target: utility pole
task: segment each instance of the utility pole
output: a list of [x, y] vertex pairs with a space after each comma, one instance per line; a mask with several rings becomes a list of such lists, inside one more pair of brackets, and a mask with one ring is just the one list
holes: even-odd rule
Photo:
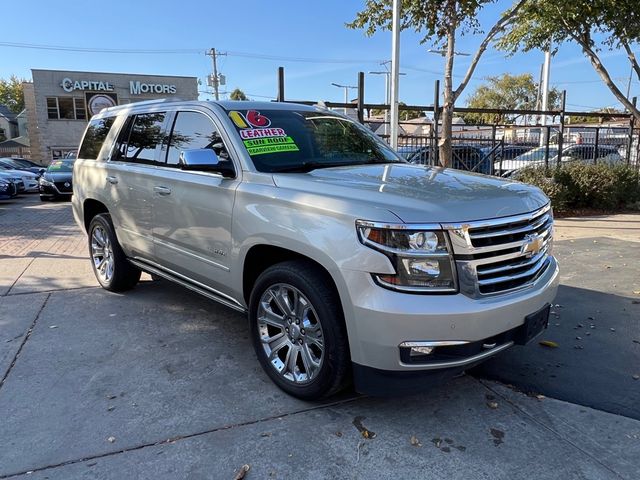
[[398, 146], [398, 140], [399, 126], [398, 122], [399, 118], [399, 67], [400, 45], [400, 26], [401, 4], [401, 0], [393, 0], [392, 31], [392, 45], [390, 95], [391, 111], [391, 147], [396, 150]]
[[[550, 43], [545, 52], [545, 58], [543, 67], [542, 82], [542, 111], [548, 111], [549, 87], [550, 68], [551, 56], [551, 46]], [[541, 123], [543, 128], [542, 131], [543, 135], [540, 136], [540, 146], [546, 145], [546, 137], [549, 133], [546, 127], [547, 123], [547, 115], [543, 113]]]
[[212, 48], [205, 54], [212, 57], [213, 75], [209, 76], [208, 81], [208, 85], [214, 89], [214, 96], [216, 101], [219, 100], [219, 85], [225, 85], [226, 81], [224, 75], [218, 74], [217, 67], [217, 56], [225, 56], [228, 54], [224, 53], [217, 52], [215, 48]]

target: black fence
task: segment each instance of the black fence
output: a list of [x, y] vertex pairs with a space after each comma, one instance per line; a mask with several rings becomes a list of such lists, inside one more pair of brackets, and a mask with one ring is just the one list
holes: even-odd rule
[[[499, 118], [511, 117], [518, 120], [513, 123], [475, 125], [454, 121], [452, 137], [452, 158], [448, 165], [454, 168], [491, 175], [510, 176], [527, 166], [540, 166], [551, 167], [574, 161], [593, 163], [626, 164], [640, 168], [640, 127], [630, 113], [579, 112], [566, 110], [566, 92], [563, 91], [559, 110], [524, 110], [456, 108], [453, 115], [459, 119], [466, 114], [492, 114]], [[440, 140], [442, 108], [439, 104], [440, 92], [439, 81], [435, 81], [434, 102], [430, 105], [403, 105], [399, 109], [401, 119], [417, 114], [425, 116], [399, 122], [398, 152], [411, 162], [435, 166], [440, 165], [438, 146]], [[364, 100], [364, 73], [358, 73], [358, 93], [356, 102], [349, 103], [285, 100], [284, 79], [284, 68], [278, 70], [278, 101], [320, 105], [343, 112], [366, 125], [385, 140], [390, 140], [388, 114], [373, 116], [372, 112], [388, 112], [391, 106], [384, 104], [367, 104]], [[542, 117], [551, 120], [551, 124], [542, 125]], [[584, 123], [578, 124], [571, 121], [579, 117]]]

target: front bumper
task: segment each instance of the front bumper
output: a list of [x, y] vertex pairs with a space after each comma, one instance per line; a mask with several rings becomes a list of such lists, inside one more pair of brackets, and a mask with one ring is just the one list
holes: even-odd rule
[[355, 373], [360, 367], [403, 375], [407, 372], [434, 372], [447, 369], [462, 370], [499, 352], [499, 344], [480, 358], [474, 358], [471, 354], [468, 362], [452, 365], [433, 366], [403, 361], [400, 345], [404, 342], [430, 342], [443, 341], [466, 342], [481, 342], [513, 330], [523, 325], [526, 317], [554, 301], [559, 281], [557, 261], [550, 256], [550, 264], [544, 273], [530, 286], [513, 292], [473, 299], [462, 294], [446, 295], [417, 295], [400, 293], [384, 289], [376, 285], [367, 273], [354, 271], [343, 271], [353, 310], [346, 313], [347, 326], [349, 333], [351, 354]]
[[61, 191], [54, 185], [47, 185], [39, 184], [38, 189], [40, 196], [47, 197], [70, 197], [73, 192], [71, 191]]

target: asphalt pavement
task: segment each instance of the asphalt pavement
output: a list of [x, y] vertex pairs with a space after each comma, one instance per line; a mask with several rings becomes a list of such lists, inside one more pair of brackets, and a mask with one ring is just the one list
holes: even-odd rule
[[[245, 478], [292, 478], [637, 479], [640, 468], [640, 423], [636, 418], [640, 381], [632, 380], [633, 365], [640, 366], [632, 338], [638, 329], [635, 309], [637, 270], [612, 261], [605, 248], [627, 257], [637, 251], [638, 244], [590, 238], [599, 256], [590, 254], [578, 238], [560, 240], [555, 247], [563, 267], [563, 284], [546, 337], [558, 343], [557, 348], [541, 347], [537, 342], [496, 359], [506, 373], [501, 383], [484, 377], [465, 376], [424, 394], [402, 398], [367, 398], [348, 392], [324, 402], [304, 402], [288, 396], [275, 387], [259, 367], [249, 341], [245, 317], [165, 281], [152, 281], [147, 275], [133, 291], [117, 295], [98, 288], [88, 263], [85, 238], [72, 222], [69, 203], [40, 204], [35, 196], [0, 204], [0, 478], [70, 479], [83, 478], [110, 479], [232, 479], [245, 463], [251, 467]], [[572, 328], [580, 322], [592, 335], [580, 335]], [[594, 330], [586, 318], [595, 312]]]

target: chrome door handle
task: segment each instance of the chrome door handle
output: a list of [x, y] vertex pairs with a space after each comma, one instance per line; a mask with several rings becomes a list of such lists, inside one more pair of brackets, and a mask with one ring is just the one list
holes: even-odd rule
[[167, 187], [161, 186], [154, 186], [153, 188], [154, 192], [159, 193], [157, 194], [165, 196], [171, 194], [171, 189]]
[[106, 179], [108, 182], [114, 185], [118, 183], [118, 179], [114, 176], [107, 176]]

